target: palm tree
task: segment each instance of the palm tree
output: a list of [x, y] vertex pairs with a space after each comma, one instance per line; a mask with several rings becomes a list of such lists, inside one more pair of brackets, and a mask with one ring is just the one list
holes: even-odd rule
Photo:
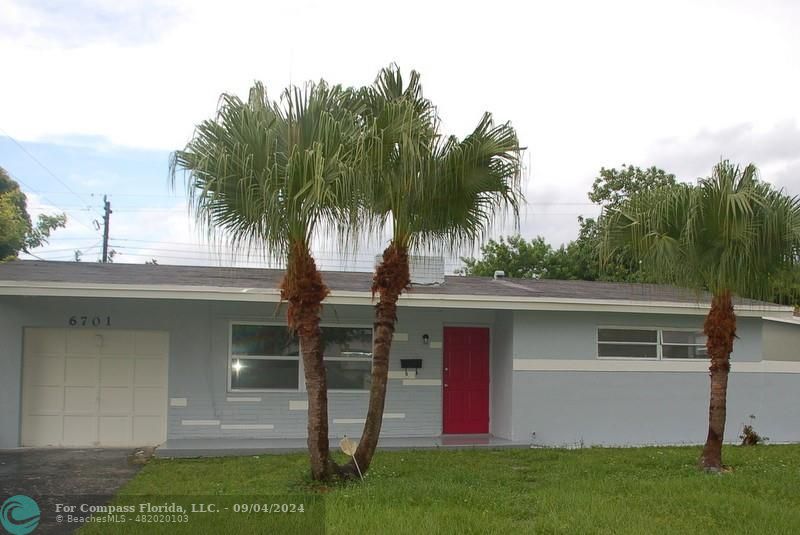
[[310, 252], [311, 240], [320, 226], [344, 221], [354, 198], [350, 185], [365, 160], [364, 132], [359, 118], [352, 109], [352, 92], [322, 82], [301, 88], [291, 87], [284, 91], [279, 101], [270, 101], [261, 82], [253, 86], [246, 101], [229, 94], [222, 94], [216, 117], [199, 123], [188, 145], [172, 155], [171, 174], [173, 185], [178, 169], [186, 172], [186, 182], [191, 208], [197, 220], [210, 234], [222, 236], [234, 249], [261, 250], [269, 259], [286, 260], [287, 271], [280, 285], [281, 298], [288, 302], [287, 321], [290, 330], [297, 333], [301, 345], [308, 401], [308, 443], [312, 476], [316, 480], [328, 479], [336, 468], [329, 456], [326, 376], [324, 367], [319, 325], [322, 302], [329, 292]]
[[680, 184], [634, 195], [615, 209], [608, 212], [603, 247], [606, 260], [616, 250], [627, 246], [642, 263], [644, 270], [660, 282], [711, 292], [711, 307], [704, 323], [707, 351], [710, 358], [710, 398], [708, 435], [699, 463], [706, 471], [719, 471], [722, 467], [721, 449], [724, 436], [728, 374], [736, 331], [733, 295], [761, 298], [770, 295], [773, 275], [796, 262], [800, 237], [800, 199], [788, 196], [758, 179], [756, 167], [751, 164], [743, 168], [722, 160], [714, 169], [711, 177], [700, 181], [697, 185]]
[[379, 296], [375, 307], [372, 379], [367, 417], [355, 457], [362, 472], [368, 469], [378, 443], [385, 403], [390, 353], [398, 299], [410, 286], [409, 251], [455, 249], [474, 242], [482, 236], [500, 209], [512, 208], [516, 223], [518, 213], [520, 172], [519, 145], [515, 130], [508, 124], [494, 125], [489, 114], [484, 115], [472, 133], [462, 140], [439, 135], [439, 119], [431, 102], [423, 97], [418, 73], [412, 71], [406, 86], [398, 68], [394, 66], [381, 71], [373, 86], [361, 90], [364, 122], [378, 138], [378, 164], [361, 184], [362, 200], [378, 230], [391, 229], [391, 239], [374, 274], [372, 293]]

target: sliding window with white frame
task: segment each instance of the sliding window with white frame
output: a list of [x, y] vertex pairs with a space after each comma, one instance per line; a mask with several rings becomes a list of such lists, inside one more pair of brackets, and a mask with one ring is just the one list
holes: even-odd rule
[[322, 335], [325, 367], [327, 374], [327, 382], [329, 390], [369, 390], [371, 385], [373, 335], [372, 328], [356, 326], [351, 327], [322, 325]]
[[301, 382], [300, 350], [297, 337], [289, 333], [286, 325], [277, 325], [246, 323], [232, 323], [231, 328], [229, 362], [229, 391], [266, 390], [299, 390]]
[[685, 359], [707, 359], [706, 338], [701, 330], [695, 329], [640, 327], [598, 327], [597, 332], [597, 358], [624, 359], [662, 360]]
[[661, 354], [663, 359], [708, 359], [706, 347], [706, 335], [700, 330], [683, 330], [661, 329]]
[[[304, 391], [301, 347], [298, 338], [290, 333], [285, 325], [241, 322], [233, 322], [230, 326], [230, 344], [228, 372], [228, 391]], [[328, 389], [352, 391], [369, 390], [371, 383], [373, 328], [360, 326], [322, 325], [322, 340], [327, 378]]]

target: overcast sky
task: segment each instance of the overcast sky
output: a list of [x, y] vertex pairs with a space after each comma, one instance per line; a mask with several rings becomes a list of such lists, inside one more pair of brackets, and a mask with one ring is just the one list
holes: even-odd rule
[[[556, 244], [575, 238], [578, 214], [597, 214], [585, 195], [599, 169], [627, 163], [661, 167], [688, 181], [707, 174], [720, 157], [758, 164], [763, 178], [799, 195], [800, 189], [800, 1], [717, 1], [453, 2], [411, 1], [386, 3], [370, 1], [215, 2], [0, 0], [0, 62], [4, 75], [0, 90], [0, 164], [22, 183], [33, 211], [66, 211], [71, 223], [35, 254], [43, 258], [68, 259], [76, 247], [85, 250], [85, 260], [96, 260], [100, 235], [92, 221], [99, 219], [102, 194], [109, 194], [114, 208], [111, 234], [118, 261], [142, 262], [154, 256], [162, 263], [232, 263], [209, 250], [191, 224], [182, 191], [170, 192], [167, 180], [168, 154], [186, 143], [195, 124], [213, 114], [220, 92], [244, 94], [254, 80], [263, 80], [274, 95], [290, 83], [320, 78], [348, 85], [367, 85], [389, 62], [420, 71], [426, 95], [439, 106], [445, 132], [464, 136], [487, 110], [499, 121], [512, 121], [525, 147], [527, 205], [521, 223], [524, 236], [542, 235]], [[333, 246], [319, 245], [317, 253], [327, 267], [337, 265]], [[364, 250], [348, 267], [368, 269], [371, 250]], [[510, 230], [498, 226], [495, 236]]]

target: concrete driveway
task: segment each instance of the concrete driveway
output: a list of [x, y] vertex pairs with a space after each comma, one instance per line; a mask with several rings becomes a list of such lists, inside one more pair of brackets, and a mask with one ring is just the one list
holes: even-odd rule
[[56, 501], [60, 501], [60, 497], [84, 498], [87, 503], [104, 503], [138, 472], [140, 465], [130, 463], [128, 459], [131, 449], [18, 449], [14, 450], [0, 450], [0, 504], [10, 496], [21, 494], [26, 495], [36, 500], [42, 511], [42, 522], [34, 533], [70, 533], [79, 526], [55, 526], [46, 521], [48, 505]]

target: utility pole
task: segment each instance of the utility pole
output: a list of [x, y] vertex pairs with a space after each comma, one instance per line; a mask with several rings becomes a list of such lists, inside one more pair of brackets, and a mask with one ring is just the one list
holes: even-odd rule
[[103, 264], [108, 262], [108, 253], [109, 231], [110, 216], [112, 212], [110, 203], [107, 199], [107, 195], [104, 195], [104, 213], [103, 217], [104, 227], [103, 237], [102, 260]]

